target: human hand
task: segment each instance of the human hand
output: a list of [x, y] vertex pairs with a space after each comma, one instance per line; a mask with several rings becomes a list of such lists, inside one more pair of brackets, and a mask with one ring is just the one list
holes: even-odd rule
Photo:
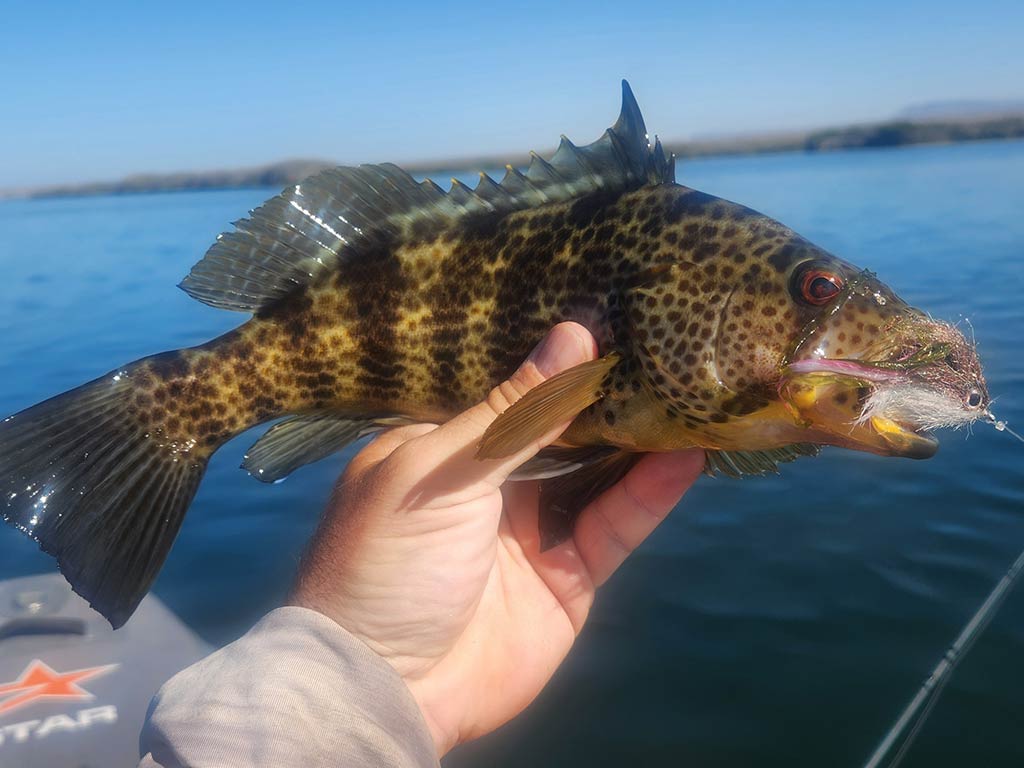
[[558, 436], [565, 425], [516, 455], [501, 460], [479, 461], [473, 456], [487, 426], [514, 401], [549, 376], [596, 357], [596, 342], [582, 326], [566, 322], [555, 327], [513, 376], [493, 390], [484, 402], [440, 426], [416, 425], [387, 431], [358, 454], [347, 468], [301, 568], [291, 601], [330, 617], [389, 662], [403, 678], [420, 707], [441, 756], [457, 744], [490, 732], [523, 710], [546, 684], [582, 629], [597, 589], [668, 513], [700, 473], [705, 459], [701, 450], [647, 455], [620, 481], [581, 512], [572, 538], [541, 554], [538, 529], [538, 483], [504, 483], [509, 474]]

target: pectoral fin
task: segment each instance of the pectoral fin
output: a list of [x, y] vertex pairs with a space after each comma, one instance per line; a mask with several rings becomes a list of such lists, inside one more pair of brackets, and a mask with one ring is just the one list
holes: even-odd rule
[[579, 413], [604, 395], [603, 386], [606, 376], [620, 359], [616, 352], [602, 358], [581, 364], [556, 375], [534, 388], [506, 410], [492, 423], [483, 436], [477, 454], [478, 459], [502, 458], [515, 454], [559, 426], [570, 421]]

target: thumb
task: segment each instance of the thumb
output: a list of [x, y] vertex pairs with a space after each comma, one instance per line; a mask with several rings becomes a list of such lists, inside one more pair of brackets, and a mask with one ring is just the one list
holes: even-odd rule
[[558, 373], [597, 357], [597, 347], [592, 335], [581, 324], [566, 322], [555, 326], [511, 377], [494, 388], [483, 402], [462, 413], [443, 425], [402, 445], [395, 453], [405, 453], [414, 462], [420, 476], [430, 478], [431, 492], [478, 486], [483, 482], [490, 489], [499, 487], [513, 471], [558, 437], [567, 426], [568, 422], [553, 430], [516, 454], [501, 459], [481, 461], [475, 458], [478, 445], [488, 427], [500, 414], [532, 388]]

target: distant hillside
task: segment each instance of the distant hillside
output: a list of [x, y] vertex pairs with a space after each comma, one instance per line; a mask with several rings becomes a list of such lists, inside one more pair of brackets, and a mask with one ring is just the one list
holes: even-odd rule
[[[699, 157], [791, 151], [815, 152], [847, 149], [1000, 139], [1024, 138], [1024, 112], [1017, 114], [978, 118], [934, 120], [900, 120], [811, 131], [690, 141], [666, 142], [666, 148], [681, 157]], [[51, 197], [263, 187], [281, 188], [297, 182], [318, 171], [337, 164], [328, 160], [291, 160], [255, 168], [217, 171], [135, 175], [118, 181], [56, 186], [27, 190], [0, 190], [0, 197]], [[507, 162], [524, 167], [528, 162], [528, 156], [480, 157], [404, 165], [410, 173], [429, 175], [474, 171], [485, 168], [502, 168]]]
[[1018, 115], [971, 121], [914, 122], [904, 121], [815, 132], [806, 138], [805, 149], [812, 151], [866, 147], [888, 147], [912, 144], [944, 143], [1024, 137], [1024, 115]]
[[169, 191], [187, 191], [252, 187], [283, 187], [334, 164], [327, 161], [317, 160], [289, 160], [255, 168], [162, 174], [138, 174], [116, 181], [54, 186], [30, 190], [28, 197], [51, 197], [120, 194]]
[[896, 115], [897, 119], [917, 121], [922, 120], [960, 120], [986, 118], [1011, 115], [1024, 115], [1024, 99], [960, 99], [928, 102], [912, 105], [902, 110]]
[[670, 144], [669, 148], [682, 157], [689, 157], [791, 151], [805, 151], [809, 152], [878, 147], [892, 147], [917, 144], [948, 143], [984, 140], [1024, 138], [1024, 113], [990, 118], [935, 121], [896, 120], [887, 122], [764, 136], [685, 142]]
[[[43, 198], [207, 190], [261, 187], [282, 188], [298, 182], [319, 171], [337, 166], [337, 161], [306, 159], [281, 161], [269, 165], [238, 169], [160, 174], [140, 174], [113, 181], [49, 186], [29, 189], [0, 189], [0, 198]], [[530, 161], [528, 155], [506, 159], [489, 157], [471, 158], [425, 163], [407, 163], [402, 165], [409, 173], [426, 175], [455, 173], [467, 170], [475, 171], [486, 168], [503, 168], [507, 162], [525, 165]]]

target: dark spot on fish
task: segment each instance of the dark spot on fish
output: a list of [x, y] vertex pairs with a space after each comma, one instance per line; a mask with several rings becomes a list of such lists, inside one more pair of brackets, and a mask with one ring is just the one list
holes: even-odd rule
[[716, 241], [707, 241], [700, 244], [693, 252], [693, 258], [697, 263], [716, 255], [720, 248], [720, 244]]
[[566, 218], [568, 224], [580, 230], [584, 229], [592, 223], [601, 223], [607, 215], [607, 207], [619, 197], [619, 193], [600, 191], [582, 197], [571, 205]]
[[792, 243], [783, 246], [770, 256], [768, 258], [768, 263], [775, 267], [775, 271], [783, 272], [791, 266], [796, 259], [798, 254], [798, 250]]
[[149, 365], [155, 376], [165, 381], [171, 379], [185, 377], [189, 372], [189, 366], [184, 351], [176, 350], [154, 355], [149, 360]]

